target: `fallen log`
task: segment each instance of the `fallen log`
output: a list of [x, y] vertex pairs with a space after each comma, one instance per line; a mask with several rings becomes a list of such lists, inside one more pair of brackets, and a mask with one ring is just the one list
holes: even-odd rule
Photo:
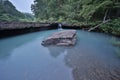
[[99, 24], [94, 27], [91, 28], [87, 31], [92, 31], [93, 30], [106, 23], [110, 21], [110, 19], [109, 19], [107, 20], [106, 20]]

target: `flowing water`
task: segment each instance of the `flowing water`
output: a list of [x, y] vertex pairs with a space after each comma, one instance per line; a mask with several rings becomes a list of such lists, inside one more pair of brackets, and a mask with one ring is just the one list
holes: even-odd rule
[[58, 24], [58, 30], [62, 30], [62, 25], [60, 24]]
[[53, 46], [45, 47], [41, 45], [42, 40], [44, 39], [51, 34], [55, 32], [58, 32], [58, 30], [51, 30], [47, 31], [44, 31], [27, 34], [9, 38], [3, 39], [0, 40], [0, 80], [120, 80], [120, 59], [115, 53], [116, 47], [112, 46], [110, 41], [112, 37], [104, 34], [81, 31], [77, 30], [77, 43], [75, 46], [71, 47], [59, 47]]

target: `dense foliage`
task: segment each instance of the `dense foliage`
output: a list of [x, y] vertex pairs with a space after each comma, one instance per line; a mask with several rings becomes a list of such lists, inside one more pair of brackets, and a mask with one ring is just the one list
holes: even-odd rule
[[110, 22], [105, 24], [99, 27], [106, 33], [110, 33], [116, 35], [118, 35], [119, 37], [120, 33], [120, 18], [112, 20]]
[[120, 1], [118, 0], [35, 0], [33, 5], [32, 6], [32, 10], [36, 17], [40, 20], [45, 20], [43, 19], [47, 20], [60, 21], [79, 21], [77, 22], [83, 21], [96, 20], [96, 19], [100, 20], [103, 19], [104, 16], [107, 11], [107, 18], [114, 18], [120, 16]]
[[30, 16], [32, 15], [28, 14], [19, 12], [16, 8], [10, 1], [6, 0], [0, 0], [0, 21], [20, 21], [30, 18], [28, 19], [32, 19], [34, 18]]
[[35, 15], [38, 21], [55, 21], [64, 22], [68, 22], [76, 24], [82, 24], [80, 23], [87, 24], [94, 24], [93, 26], [97, 25], [98, 24], [107, 20], [111, 20], [107, 24], [101, 25], [100, 30], [104, 31], [105, 33], [109, 33], [113, 34], [118, 35], [120, 36], [120, 19], [118, 19], [120, 16], [120, 0], [34, 0], [34, 4], [31, 7], [32, 10]]
[[[36, 21], [44, 21], [42, 22], [49, 21], [67, 22], [68, 22], [79, 25], [83, 24], [88, 25], [94, 25], [89, 27], [89, 28], [93, 27], [98, 24], [105, 21], [106, 20], [110, 19], [110, 22], [107, 23], [100, 26], [99, 29], [106, 33], [109, 33], [120, 36], [120, 4], [120, 0], [34, 0], [34, 4], [32, 4], [31, 9], [33, 12], [36, 18]], [[0, 21], [23, 21], [25, 22], [34, 21], [34, 19], [33, 15], [29, 14], [30, 13], [25, 13], [19, 12], [13, 4], [8, 0], [0, 0]]]

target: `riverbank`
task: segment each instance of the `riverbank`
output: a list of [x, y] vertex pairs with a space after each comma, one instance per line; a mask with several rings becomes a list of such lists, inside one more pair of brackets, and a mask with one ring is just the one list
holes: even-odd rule
[[[0, 38], [9, 37], [9, 36], [13, 36], [21, 34], [29, 33], [30, 32], [34, 32], [42, 30], [43, 30], [57, 29], [58, 28], [58, 24], [61, 24], [62, 26], [62, 28], [67, 29], [79, 29], [88, 31], [89, 29], [97, 25], [98, 24], [76, 24], [61, 22], [62, 23], [58, 22], [47, 22], [43, 23], [37, 22], [0, 22]], [[119, 28], [119, 26], [117, 29], [116, 24], [114, 21], [114, 25], [113, 22], [112, 23], [113, 25], [111, 26], [115, 26], [113, 27], [110, 26], [111, 24], [110, 25], [111, 21], [110, 23], [106, 24], [101, 27], [101, 26], [96, 28], [93, 30], [92, 31], [96, 32], [100, 32], [112, 35], [119, 37], [120, 37]], [[117, 25], [119, 25], [118, 23]]]
[[[61, 24], [57, 22], [48, 22], [44, 23], [36, 22], [0, 22], [0, 38], [6, 37], [13, 36], [26, 33], [40, 31], [40, 30], [44, 30], [57, 29], [58, 28], [58, 24]], [[73, 25], [66, 23], [61, 23], [63, 28], [68, 29], [81, 29], [79, 26]]]
[[42, 30], [56, 29], [56, 27], [57, 29], [56, 24], [45, 23], [31, 22], [0, 22], [0, 38], [11, 36], [22, 34], [26, 33], [39, 31]]

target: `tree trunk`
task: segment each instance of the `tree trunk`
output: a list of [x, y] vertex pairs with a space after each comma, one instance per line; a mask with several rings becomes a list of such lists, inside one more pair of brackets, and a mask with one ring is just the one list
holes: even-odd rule
[[106, 21], [108, 10], [106, 10], [103, 20], [103, 22]]

